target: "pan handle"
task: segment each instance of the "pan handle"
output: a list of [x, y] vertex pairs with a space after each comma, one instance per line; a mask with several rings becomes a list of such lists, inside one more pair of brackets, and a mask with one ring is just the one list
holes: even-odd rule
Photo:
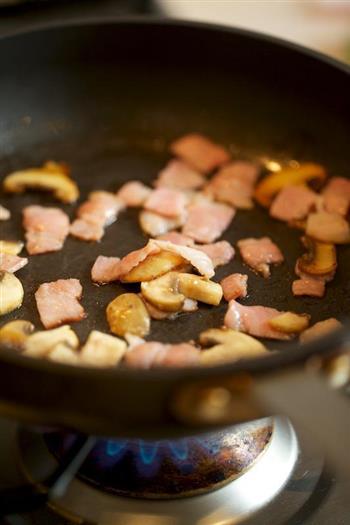
[[304, 428], [310, 433], [310, 437], [315, 440], [315, 444], [321, 447], [337, 475], [349, 480], [350, 474], [350, 454], [349, 450], [350, 438], [350, 398], [346, 395], [346, 391], [340, 391], [333, 388], [329, 388], [325, 379], [316, 369], [307, 367], [306, 369], [298, 368], [263, 378], [256, 383], [254, 390], [255, 397], [264, 405], [276, 413], [286, 414], [297, 428]]

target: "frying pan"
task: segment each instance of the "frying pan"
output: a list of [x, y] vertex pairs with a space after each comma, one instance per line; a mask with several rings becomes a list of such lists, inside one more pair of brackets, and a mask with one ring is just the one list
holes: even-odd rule
[[[167, 146], [172, 140], [191, 131], [200, 132], [229, 147], [234, 158], [267, 156], [278, 160], [295, 159], [322, 163], [331, 175], [349, 176], [350, 74], [347, 66], [298, 46], [246, 31], [204, 24], [148, 19], [130, 19], [114, 21], [95, 21], [38, 28], [0, 40], [1, 175], [51, 159], [68, 162], [81, 190], [82, 201], [92, 189], [116, 190], [122, 183], [134, 178], [150, 183], [169, 157]], [[137, 371], [120, 368], [105, 370], [76, 368], [27, 358], [2, 348], [0, 370], [0, 411], [4, 415], [40, 425], [64, 427], [98, 435], [155, 437], [187, 434], [268, 415], [280, 410], [306, 419], [313, 415], [314, 426], [322, 425], [324, 439], [339, 429], [338, 447], [345, 452], [349, 430], [348, 405], [340, 395], [326, 391], [319, 375], [304, 365], [343, 349], [350, 335], [347, 327], [308, 345], [269, 343], [271, 349], [279, 349], [264, 359], [207, 368]], [[94, 327], [106, 331], [105, 305], [124, 290], [135, 290], [117, 283], [98, 288], [90, 282], [90, 269], [98, 254], [121, 256], [147, 242], [137, 223], [137, 212], [128, 209], [107, 231], [102, 243], [89, 244], [69, 237], [62, 252], [33, 257], [19, 275], [26, 292], [22, 308], [3, 318], [2, 322], [20, 318], [31, 320], [40, 328], [33, 294], [40, 283], [68, 277], [80, 278], [84, 290], [82, 302], [89, 316], [73, 327], [83, 341]], [[248, 272], [251, 294], [244, 302], [311, 314], [313, 323], [332, 316], [342, 320], [350, 310], [349, 246], [338, 248], [339, 268], [323, 300], [294, 298], [290, 292], [295, 260], [301, 255], [300, 232], [271, 219], [258, 205], [252, 212], [240, 211], [223, 237], [234, 244], [239, 238], [269, 234], [286, 255], [286, 263], [274, 269], [269, 280], [257, 276], [244, 266], [239, 256], [216, 273], [218, 279], [234, 271]], [[209, 326], [221, 326], [226, 304], [216, 309], [203, 307], [197, 313], [181, 316], [175, 321], [153, 322], [151, 338], [171, 342], [190, 340]], [[0, 197], [11, 210], [14, 218], [1, 226], [1, 238], [22, 238], [21, 211], [28, 204], [58, 205], [46, 194], [33, 193]], [[73, 218], [75, 206], [61, 206]]]

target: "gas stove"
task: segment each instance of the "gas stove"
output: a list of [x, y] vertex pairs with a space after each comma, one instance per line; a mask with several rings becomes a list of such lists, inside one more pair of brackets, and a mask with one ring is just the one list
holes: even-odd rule
[[[147, 441], [140, 439], [106, 439], [88, 438], [67, 432], [27, 428], [5, 421], [0, 424], [0, 455], [1, 489], [12, 487], [11, 494], [20, 507], [29, 493], [22, 490], [28, 483], [37, 487], [59, 469], [59, 480], [47, 503], [35, 501], [32, 512], [21, 512], [3, 518], [3, 525], [68, 525], [72, 524], [95, 525], [228, 525], [240, 523], [251, 525], [317, 525], [347, 525], [350, 521], [350, 505], [346, 496], [350, 486], [349, 481], [340, 483], [328, 468], [322, 453], [303, 430], [296, 432], [289, 420], [283, 416], [258, 421], [211, 434], [172, 440]], [[0, 491], [0, 510], [3, 514], [4, 493]]]

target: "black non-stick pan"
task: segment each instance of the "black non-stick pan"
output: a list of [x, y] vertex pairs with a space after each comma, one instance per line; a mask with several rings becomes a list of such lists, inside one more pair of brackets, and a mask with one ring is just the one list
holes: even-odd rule
[[[173, 139], [192, 131], [203, 133], [230, 148], [234, 157], [310, 160], [323, 164], [331, 175], [350, 176], [349, 124], [350, 120], [350, 69], [330, 59], [276, 39], [239, 30], [201, 24], [146, 20], [126, 20], [50, 27], [14, 35], [0, 41], [0, 176], [14, 170], [39, 165], [49, 159], [68, 162], [81, 190], [82, 201], [91, 189], [115, 190], [126, 181], [134, 178], [150, 183], [169, 157], [167, 146]], [[302, 367], [311, 355], [329, 355], [344, 347], [348, 333], [347, 328], [311, 345], [270, 344], [279, 351], [264, 359], [204, 369], [138, 371], [119, 368], [108, 370], [75, 368], [27, 358], [2, 349], [0, 365], [0, 413], [43, 425], [56, 425], [102, 435], [156, 436], [194, 432], [212, 426], [248, 420], [271, 413], [287, 400], [292, 411], [306, 413], [302, 404], [312, 399], [318, 384]], [[31, 257], [28, 265], [18, 274], [25, 287], [25, 300], [22, 308], [0, 320], [29, 319], [41, 328], [33, 295], [40, 283], [68, 277], [79, 277], [84, 288], [82, 303], [89, 316], [74, 327], [82, 341], [94, 327], [106, 331], [105, 305], [118, 294], [133, 289], [116, 283], [97, 288], [90, 281], [90, 268], [98, 254], [121, 256], [147, 242], [138, 225], [136, 212], [127, 211], [108, 229], [101, 243], [89, 244], [69, 237], [62, 252]], [[323, 300], [292, 298], [291, 289], [295, 259], [303, 253], [299, 232], [271, 219], [258, 205], [252, 212], [240, 211], [223, 237], [233, 243], [246, 236], [270, 235], [286, 255], [286, 263], [274, 269], [270, 279], [259, 278], [243, 265], [239, 256], [216, 273], [218, 279], [234, 271], [248, 272], [251, 293], [244, 304], [259, 304], [311, 314], [313, 323], [332, 316], [344, 320], [350, 311], [349, 246], [338, 248], [339, 268]], [[172, 342], [192, 339], [209, 326], [221, 326], [226, 305], [215, 309], [203, 307], [194, 315], [183, 315], [175, 321], [153, 321], [151, 339]], [[58, 205], [48, 195], [33, 192], [17, 196], [1, 196], [3, 203], [11, 209], [14, 219], [1, 225], [2, 238], [22, 238], [21, 211], [28, 204]], [[322, 399], [331, 424], [336, 415], [333, 396], [324, 395]], [[292, 368], [303, 373], [291, 384]], [[73, 218], [75, 206], [62, 206]]]

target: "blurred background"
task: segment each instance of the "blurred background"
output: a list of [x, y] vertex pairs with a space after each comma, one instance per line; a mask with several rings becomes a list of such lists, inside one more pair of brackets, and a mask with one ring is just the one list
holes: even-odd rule
[[350, 0], [0, 0], [0, 33], [4, 34], [18, 28], [18, 24], [25, 25], [62, 19], [100, 16], [105, 17], [120, 16], [132, 13], [144, 14], [151, 13], [178, 18], [219, 23], [250, 29], [278, 36], [313, 48], [350, 63]]
[[160, 4], [170, 16], [233, 25], [275, 35], [322, 51], [333, 56], [350, 62], [350, 0], [272, 0], [268, 1], [258, 0], [159, 0]]

